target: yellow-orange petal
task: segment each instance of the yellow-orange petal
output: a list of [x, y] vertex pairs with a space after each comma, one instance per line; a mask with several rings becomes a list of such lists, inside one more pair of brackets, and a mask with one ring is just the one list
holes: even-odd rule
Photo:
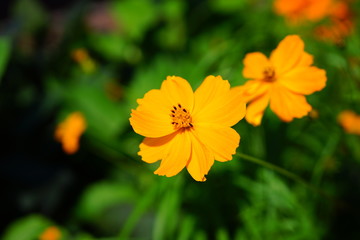
[[280, 83], [292, 91], [296, 93], [305, 94], [305, 95], [312, 94], [313, 92], [322, 90], [325, 87], [327, 78], [326, 77], [326, 72], [323, 70], [316, 67], [299, 67], [301, 68], [296, 68], [283, 75], [278, 81]]
[[194, 136], [192, 136], [191, 139], [191, 147], [192, 149], [190, 159], [187, 165], [187, 169], [190, 175], [197, 181], [204, 181], [206, 180], [205, 175], [207, 175], [210, 169], [214, 162], [214, 156], [208, 148], [203, 144]]
[[248, 80], [244, 85], [236, 87], [233, 88], [236, 89], [241, 92], [242, 96], [241, 97], [246, 103], [251, 101], [256, 98], [262, 95], [266, 92], [268, 91], [271, 86], [272, 83], [263, 81], [253, 80]]
[[303, 53], [299, 61], [296, 65], [296, 67], [307, 67], [313, 64], [313, 56], [310, 54], [306, 52], [303, 52]]
[[254, 79], [263, 79], [264, 75], [264, 70], [272, 66], [271, 62], [269, 60], [265, 55], [260, 52], [256, 52], [252, 53], [247, 53], [243, 61], [244, 64], [243, 75], [245, 78]]
[[171, 119], [170, 114], [172, 105], [164, 95], [162, 91], [158, 90], [152, 90], [145, 94], [144, 98], [138, 100], [139, 105], [136, 110], [132, 110], [130, 121], [130, 123], [133, 128], [135, 132], [143, 136], [148, 137], [155, 138], [165, 136], [174, 132], [175, 130], [171, 124]]
[[171, 140], [168, 153], [164, 156], [158, 169], [153, 173], [163, 176], [171, 177], [177, 174], [185, 167], [188, 162], [190, 158], [191, 148], [191, 133], [188, 131], [182, 129], [177, 132], [172, 140]]
[[271, 93], [267, 92], [252, 101], [251, 102], [247, 107], [247, 112], [245, 117], [246, 121], [254, 126], [259, 126], [261, 123], [264, 112], [269, 103], [270, 95], [270, 94]]
[[79, 140], [80, 136], [73, 136], [67, 135], [65, 136], [64, 136], [62, 141], [63, 141], [62, 147], [65, 153], [69, 154], [73, 154], [78, 151], [79, 147]]
[[241, 92], [237, 89], [230, 89], [230, 85], [227, 80], [223, 80], [220, 76], [208, 76], [199, 87], [195, 92], [195, 101], [194, 110], [192, 116], [193, 124], [195, 128], [200, 123], [209, 123], [218, 124], [222, 126], [233, 126], [244, 117], [246, 110], [245, 102], [241, 99]]
[[305, 54], [304, 49], [304, 43], [301, 38], [297, 35], [289, 35], [282, 40], [274, 51], [271, 53], [270, 60], [273, 65], [275, 69], [276, 75], [278, 77], [290, 70], [296, 66], [300, 63], [309, 62], [309, 54], [303, 55]]
[[312, 107], [307, 103], [306, 99], [303, 95], [297, 94], [289, 90], [284, 86], [280, 84], [273, 84], [271, 91], [270, 102], [270, 107], [273, 112], [278, 115], [280, 119], [286, 122], [292, 121], [294, 117], [295, 118], [300, 118], [306, 115], [311, 111]]
[[180, 104], [189, 111], [191, 112], [193, 108], [194, 100], [194, 94], [192, 88], [188, 82], [184, 79], [180, 77], [176, 76], [168, 76], [166, 80], [162, 83], [161, 87], [161, 91], [168, 100], [170, 102], [174, 105]]
[[296, 13], [302, 12], [298, 10], [301, 10], [304, 6], [304, 1], [302, 0], [291, 0], [293, 1], [285, 0], [275, 0], [274, 3], [275, 12], [281, 15], [284, 15], [288, 17], [292, 17], [292, 18], [296, 17]]
[[221, 97], [230, 90], [230, 85], [228, 81], [224, 80], [219, 76], [216, 77], [212, 75], [208, 75], [204, 80], [201, 85], [197, 88], [194, 94], [195, 100], [195, 105], [193, 110], [193, 114], [197, 113], [202, 109], [207, 106], [209, 102], [220, 97]]
[[290, 23], [297, 24], [307, 20], [313, 21], [317, 21], [329, 14], [329, 9], [333, 0], [290, 0], [276, 0], [274, 3], [275, 10], [278, 14], [286, 16]]
[[164, 158], [168, 155], [171, 144], [171, 140], [174, 138], [177, 133], [178, 132], [174, 132], [174, 133], [162, 137], [156, 138], [145, 138], [141, 144], [140, 145], [140, 150], [138, 153], [142, 158], [142, 160], [148, 163], [153, 163]]
[[55, 226], [50, 226], [39, 236], [39, 240], [57, 240], [61, 239], [61, 234], [62, 236], [60, 229]]
[[240, 136], [233, 128], [210, 124], [199, 124], [194, 129], [194, 134], [201, 142], [203, 144], [214, 154], [215, 160], [223, 162], [224, 161], [228, 161], [232, 159], [232, 155], [236, 153], [236, 150], [239, 145], [240, 140]]
[[338, 117], [338, 121], [339, 123], [347, 133], [360, 135], [360, 115], [358, 115], [352, 111], [348, 110], [345, 110], [340, 113]]
[[62, 143], [62, 147], [64, 151], [68, 154], [74, 154], [79, 148], [79, 140], [81, 136], [86, 129], [86, 121], [84, 117], [81, 112], [73, 112], [62, 122], [58, 125], [55, 131], [55, 139], [60, 142]]
[[310, 21], [315, 21], [319, 20], [323, 18], [327, 15], [329, 15], [330, 8], [333, 3], [333, 0], [313, 0], [309, 5], [306, 11], [306, 15], [307, 19], [312, 20]]
[[342, 127], [343, 127], [345, 131], [351, 133], [354, 125], [355, 125], [356, 121], [356, 115], [354, 112], [347, 110], [346, 110], [342, 112], [338, 115], [338, 121]]

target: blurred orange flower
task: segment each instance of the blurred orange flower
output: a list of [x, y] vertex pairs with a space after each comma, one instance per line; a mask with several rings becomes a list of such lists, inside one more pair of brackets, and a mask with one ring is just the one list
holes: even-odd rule
[[338, 115], [338, 119], [339, 123], [344, 129], [347, 133], [360, 135], [360, 115], [358, 115], [355, 113], [349, 110], [345, 110]]
[[59, 240], [61, 237], [61, 232], [58, 228], [54, 226], [50, 226], [39, 236], [39, 240]]
[[295, 25], [303, 23], [307, 21], [317, 22], [325, 18], [329, 19], [327, 24], [322, 24], [315, 28], [315, 34], [319, 39], [329, 41], [336, 43], [341, 43], [345, 37], [351, 34], [354, 28], [354, 23], [352, 14], [350, 10], [349, 4], [349, 0], [281, 0], [274, 0], [274, 9], [276, 13], [285, 17], [289, 24]]
[[315, 29], [315, 33], [318, 38], [322, 40], [329, 41], [339, 44], [343, 42], [344, 38], [351, 34], [354, 29], [354, 23], [352, 14], [349, 6], [346, 1], [340, 1], [333, 4], [331, 8], [329, 13], [330, 17], [329, 24], [320, 26]]
[[285, 16], [289, 23], [295, 24], [306, 21], [316, 21], [320, 20], [328, 15], [329, 9], [331, 6], [332, 0], [275, 0], [274, 5], [275, 12], [280, 15]]
[[94, 60], [90, 57], [88, 52], [86, 49], [82, 48], [78, 48], [74, 50], [73, 50], [71, 54], [72, 54], [72, 58], [77, 62], [85, 73], [91, 73], [95, 71], [96, 69], [96, 64]]
[[153, 173], [170, 177], [176, 175], [185, 167], [193, 178], [197, 181], [206, 181], [205, 177], [213, 164], [215, 160], [222, 162], [231, 160], [239, 144], [240, 138], [239, 134], [231, 127], [243, 118], [245, 114], [245, 103], [239, 101], [239, 91], [232, 90], [228, 81], [224, 80], [219, 76], [208, 76], [194, 93], [190, 85], [184, 78], [173, 76], [168, 76], [159, 89], [152, 90], [145, 94], [144, 98], [138, 100], [139, 105], [131, 114], [130, 122], [135, 132], [146, 137], [140, 145], [139, 154], [144, 162], [151, 163], [161, 160], [160, 167]]
[[56, 140], [62, 143], [62, 147], [64, 151], [68, 154], [74, 154], [79, 148], [79, 140], [81, 135], [82, 135], [86, 128], [86, 123], [85, 119], [81, 113], [79, 112], [73, 112], [62, 122], [58, 125], [55, 132], [55, 136]]
[[313, 62], [313, 57], [304, 51], [304, 44], [300, 37], [296, 35], [290, 35], [281, 41], [278, 46], [271, 54], [269, 59], [263, 54], [259, 52], [250, 53], [245, 56], [243, 74], [245, 78], [251, 79], [242, 86], [234, 88], [241, 91], [243, 99], [250, 104], [247, 107], [246, 119], [249, 123], [255, 126], [260, 125], [265, 108], [270, 104], [271, 110], [282, 120], [286, 122], [292, 121], [295, 118], [300, 118], [308, 114], [312, 107], [308, 104], [304, 95], [308, 95], [325, 88], [326, 78], [326, 74], [324, 70], [311, 66]]

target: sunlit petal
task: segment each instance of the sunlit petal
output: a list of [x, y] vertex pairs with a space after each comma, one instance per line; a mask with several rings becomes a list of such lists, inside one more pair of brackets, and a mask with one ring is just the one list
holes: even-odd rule
[[174, 127], [171, 124], [171, 119], [170, 114], [172, 104], [168, 100], [160, 90], [152, 90], [145, 94], [144, 98], [138, 100], [139, 105], [137, 109], [132, 111], [131, 115], [130, 122], [135, 132], [143, 136], [153, 138], [165, 136], [175, 131]]
[[296, 67], [307, 67], [313, 64], [313, 57], [312, 55], [305, 52], [304, 51], [299, 61], [296, 65]]
[[326, 84], [326, 75], [325, 71], [316, 67], [303, 67], [299, 68], [292, 70], [287, 73], [280, 79], [279, 78], [279, 83], [285, 86], [292, 91], [298, 93], [307, 95], [313, 93], [313, 92], [322, 90]]
[[274, 84], [271, 90], [270, 105], [271, 110], [275, 113], [284, 121], [288, 122], [293, 120], [293, 118], [300, 118], [307, 115], [311, 111], [312, 107], [307, 103], [306, 98], [302, 95], [294, 93], [290, 91], [285, 87], [280, 84]]
[[236, 149], [239, 145], [240, 140], [240, 136], [233, 128], [216, 125], [208, 124], [201, 124], [196, 127], [195, 132], [196, 137], [207, 147], [214, 153], [215, 160], [222, 161], [228, 161], [232, 159], [232, 155], [236, 153]]
[[211, 75], [207, 77], [206, 77], [203, 82], [196, 90], [194, 94], [195, 96], [195, 104], [193, 112], [194, 115], [204, 108], [207, 107], [208, 103], [217, 99], [222, 98], [224, 94], [228, 93], [230, 89], [230, 85], [228, 81], [222, 79], [220, 75], [216, 77]]
[[224, 80], [219, 76], [216, 77], [212, 76], [208, 76], [204, 81], [200, 87], [196, 90], [195, 95], [195, 104], [193, 114], [193, 125], [195, 126], [199, 123], [210, 123], [219, 124], [225, 126], [231, 126], [235, 124], [243, 118], [245, 114], [246, 110], [245, 102], [241, 99], [241, 91], [238, 89], [231, 89], [228, 81]]
[[179, 130], [173, 138], [169, 144], [168, 152], [164, 155], [159, 168], [154, 172], [156, 174], [169, 177], [173, 176], [177, 174], [185, 167], [188, 162], [190, 158], [191, 149], [191, 145], [190, 132], [185, 130]]
[[140, 145], [140, 150], [138, 154], [142, 157], [142, 160], [148, 163], [153, 163], [164, 158], [164, 157], [168, 155], [171, 144], [171, 140], [176, 136], [177, 132], [165, 136], [157, 138], [145, 138], [141, 144]]
[[241, 99], [242, 99], [246, 102], [252, 101], [254, 99], [262, 95], [266, 92], [268, 91], [271, 86], [271, 83], [267, 82], [260, 81], [256, 80], [248, 80], [243, 86], [235, 87], [234, 86], [234, 90], [236, 89], [239, 91], [241, 91]]
[[168, 100], [170, 102], [174, 105], [180, 104], [191, 112], [193, 108], [194, 100], [194, 94], [192, 89], [189, 83], [184, 79], [180, 77], [176, 76], [168, 76], [166, 80], [162, 82], [161, 89], [160, 89], [162, 93]]
[[304, 43], [300, 37], [296, 35], [291, 35], [286, 37], [281, 41], [276, 49], [271, 53], [270, 60], [275, 67], [276, 75], [280, 76], [296, 66], [301, 63], [302, 64], [310, 62], [308, 55], [304, 55]]
[[197, 181], [204, 181], [206, 180], [205, 175], [207, 175], [210, 169], [214, 162], [214, 156], [211, 151], [194, 136], [192, 136], [191, 141], [192, 148], [191, 153], [190, 159], [187, 165], [187, 169], [191, 176]]
[[264, 70], [272, 65], [271, 63], [265, 55], [259, 52], [256, 52], [252, 53], [247, 53], [243, 61], [244, 63], [243, 75], [245, 78], [254, 79], [262, 79], [263, 77], [263, 72]]
[[248, 122], [254, 126], [257, 126], [261, 124], [262, 118], [265, 110], [269, 103], [270, 95], [270, 94], [271, 93], [267, 92], [255, 99], [247, 106], [247, 110], [246, 117], [245, 117], [247, 121]]

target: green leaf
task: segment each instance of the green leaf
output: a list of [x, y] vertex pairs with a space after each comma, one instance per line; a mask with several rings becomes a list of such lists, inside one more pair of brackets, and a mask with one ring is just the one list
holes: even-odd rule
[[77, 240], [94, 240], [96, 239], [89, 234], [85, 233], [80, 233], [76, 235], [74, 239]]
[[178, 240], [183, 240], [192, 239], [193, 233], [195, 229], [195, 225], [196, 221], [195, 220], [192, 216], [188, 215], [186, 215], [181, 223], [180, 227], [179, 232]]
[[0, 83], [4, 72], [10, 55], [11, 47], [11, 42], [9, 37], [4, 36], [0, 37]]
[[153, 205], [156, 198], [157, 188], [158, 190], [158, 185], [153, 185], [139, 198], [135, 206], [135, 207], [127, 219], [118, 236], [118, 239], [129, 239], [129, 236], [132, 232], [140, 219], [150, 208]]
[[88, 127], [87, 131], [94, 135], [104, 139], [115, 138], [128, 123], [129, 114], [120, 103], [111, 101], [102, 89], [92, 85], [78, 84], [80, 85], [71, 86], [68, 91], [67, 94], [68, 105], [75, 111], [81, 111], [85, 116]]
[[35, 31], [47, 23], [47, 19], [48, 17], [46, 12], [43, 8], [41, 4], [36, 0], [18, 0], [20, 1], [16, 1], [16, 4], [13, 10], [14, 13], [13, 13], [16, 18], [20, 23], [22, 30], [26, 32], [33, 32]]
[[312, 200], [297, 193], [296, 188], [291, 190], [285, 183], [272, 172], [267, 170], [259, 170], [258, 181], [253, 181], [245, 177], [240, 178], [239, 185], [248, 192], [249, 200], [248, 206], [242, 206], [242, 210], [240, 214], [241, 219], [244, 224], [239, 235], [243, 235], [237, 239], [264, 239], [265, 237], [271, 239], [276, 239], [280, 238], [285, 239], [319, 239], [323, 233], [323, 229], [320, 223], [316, 221], [313, 211]]
[[174, 236], [175, 230], [178, 224], [179, 217], [175, 218], [173, 216], [175, 215], [180, 216], [180, 209], [181, 189], [182, 179], [180, 178], [174, 181], [167, 183], [170, 186], [163, 195], [163, 197], [159, 207], [160, 208], [158, 212], [157, 217], [154, 228], [153, 234], [153, 238], [161, 240], [162, 239], [168, 239]]
[[142, 38], [150, 26], [154, 24], [157, 18], [157, 10], [155, 6], [151, 1], [147, 0], [135, 0], [137, 1], [129, 0], [124, 0], [120, 1], [113, 1], [112, 12], [116, 20], [118, 21], [119, 25], [123, 27], [126, 34], [132, 39], [138, 40]]
[[39, 235], [48, 227], [52, 225], [50, 221], [39, 215], [31, 215], [24, 218], [18, 220], [13, 223], [9, 226], [2, 239], [5, 240], [31, 240], [38, 239]]
[[106, 210], [118, 203], [126, 202], [130, 202], [134, 201], [135, 197], [135, 193], [131, 187], [126, 185], [122, 185], [118, 183], [104, 182], [99, 182], [87, 188], [83, 194], [80, 200], [76, 209], [76, 215], [81, 219], [91, 222], [96, 221], [104, 212]]
[[213, 0], [209, 2], [211, 3], [211, 5], [214, 9], [215, 10], [221, 12], [238, 12], [246, 3], [246, 1], [236, 0], [225, 0], [227, 1], [219, 0]]
[[94, 33], [90, 35], [89, 36], [88, 40], [91, 45], [98, 53], [111, 60], [119, 60], [123, 59], [127, 43], [121, 35], [113, 33], [103, 34], [98, 34]]
[[230, 238], [228, 232], [225, 230], [227, 229], [221, 228], [220, 227], [216, 233], [216, 237], [217, 235], [216, 239], [221, 240], [229, 240]]
[[162, 8], [162, 12], [165, 18], [166, 17], [169, 21], [173, 20], [177, 20], [183, 16], [186, 8], [186, 2], [181, 0], [167, 0], [163, 2], [163, 3], [160, 7]]

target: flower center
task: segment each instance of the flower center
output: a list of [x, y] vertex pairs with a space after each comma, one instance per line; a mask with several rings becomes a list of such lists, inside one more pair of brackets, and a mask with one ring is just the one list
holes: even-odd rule
[[172, 121], [171, 124], [177, 129], [182, 128], [186, 128], [193, 127], [192, 123], [192, 119], [190, 114], [189, 111], [182, 107], [181, 104], [176, 105], [178, 106], [174, 106], [172, 107], [170, 116]]
[[274, 68], [270, 67], [266, 67], [263, 72], [263, 76], [264, 76], [263, 80], [265, 81], [272, 82], [276, 80], [275, 77], [275, 72]]

